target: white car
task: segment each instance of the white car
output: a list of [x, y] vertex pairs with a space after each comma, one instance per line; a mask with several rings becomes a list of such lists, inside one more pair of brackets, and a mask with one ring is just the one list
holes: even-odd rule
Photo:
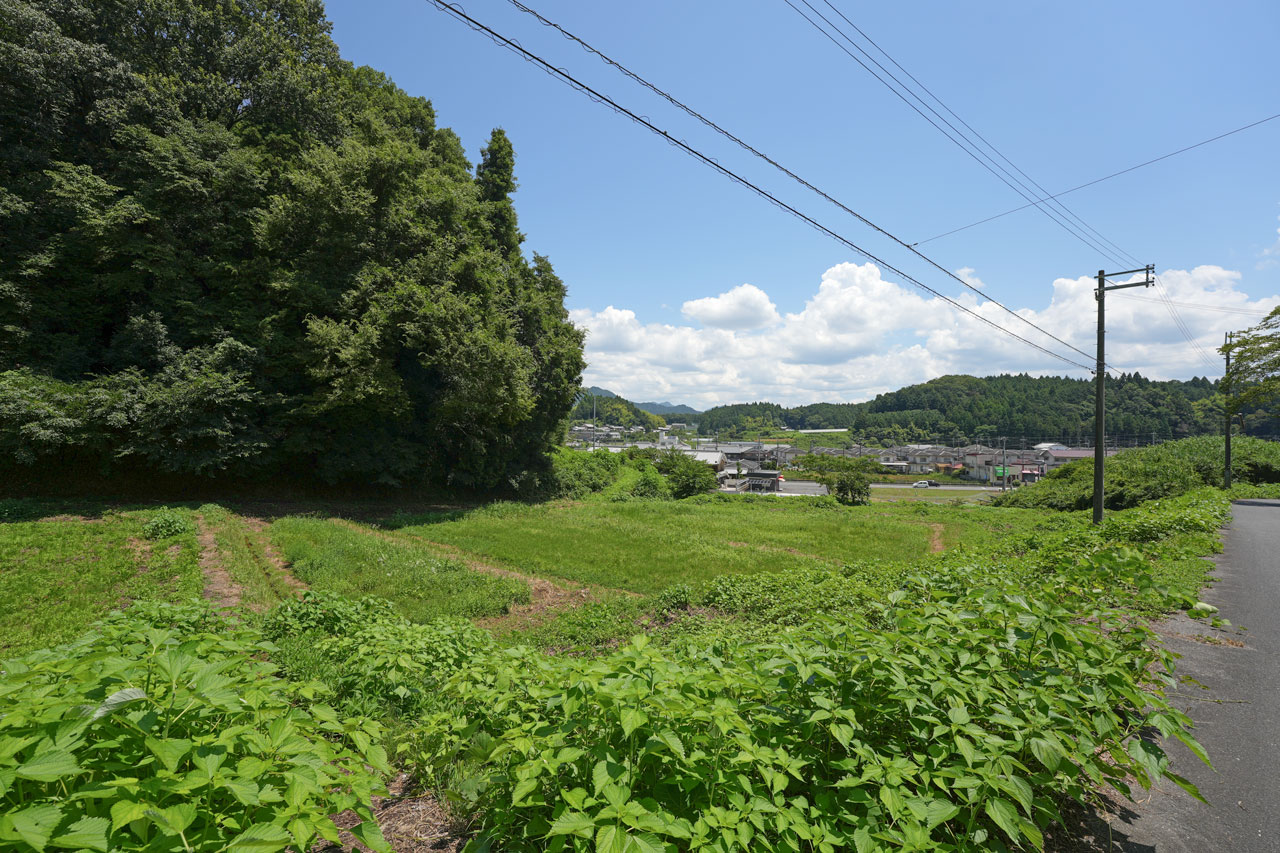
[[930, 484], [928, 481], [922, 480], [916, 482], [912, 484], [912, 488], [929, 488]]

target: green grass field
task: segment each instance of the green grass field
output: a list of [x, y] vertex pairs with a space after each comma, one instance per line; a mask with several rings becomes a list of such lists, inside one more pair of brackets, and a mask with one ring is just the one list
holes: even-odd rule
[[905, 501], [910, 500], [939, 504], [943, 504], [958, 500], [968, 503], [974, 503], [988, 500], [991, 493], [981, 489], [915, 489], [908, 486], [903, 488], [887, 487], [879, 487], [871, 489], [871, 498], [873, 502]]
[[292, 566], [293, 574], [312, 588], [353, 598], [372, 596], [389, 599], [407, 619], [422, 623], [441, 616], [481, 617], [502, 615], [511, 604], [529, 602], [529, 587], [521, 580], [478, 573], [455, 561], [443, 559], [422, 545], [411, 541], [390, 541], [374, 531], [350, 527], [336, 521], [313, 518], [287, 517], [274, 521], [269, 530], [270, 538]]
[[199, 596], [204, 586], [198, 562], [200, 549], [194, 532], [153, 541], [145, 540], [142, 526], [152, 513], [137, 511], [124, 513], [105, 512], [98, 518], [0, 523], [0, 659], [73, 639], [105, 614], [140, 599], [180, 601]]
[[489, 561], [527, 573], [649, 594], [675, 583], [696, 583], [718, 575], [771, 571], [870, 560], [908, 560], [928, 554], [940, 541], [946, 546], [981, 535], [984, 527], [976, 518], [962, 513], [921, 515], [909, 507], [837, 507], [799, 498], [756, 499], [729, 497], [670, 502], [616, 502], [594, 499], [536, 505], [498, 504], [471, 511], [392, 519], [387, 524], [405, 534], [456, 547]]

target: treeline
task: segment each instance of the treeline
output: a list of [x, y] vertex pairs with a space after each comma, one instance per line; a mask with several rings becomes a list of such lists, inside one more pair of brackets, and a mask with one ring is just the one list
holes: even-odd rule
[[[1001, 435], [1086, 442], [1093, 436], [1094, 386], [1091, 379], [1020, 375], [986, 377], [948, 376], [881, 395], [863, 404], [822, 403], [791, 408], [763, 402], [716, 407], [699, 416], [700, 433], [726, 435], [773, 428], [810, 429], [847, 428], [866, 440], [901, 441], [940, 441], [957, 445]], [[1151, 381], [1134, 372], [1107, 381], [1107, 434], [1148, 441], [1153, 437], [1162, 440], [1219, 432], [1223, 429], [1223, 397], [1216, 382], [1205, 379]], [[1270, 410], [1255, 407], [1243, 414], [1244, 432], [1254, 435], [1280, 434], [1280, 419]]]
[[582, 335], [567, 321], [564, 286], [544, 257], [525, 258], [511, 195], [516, 188], [513, 145], [496, 129], [473, 170], [455, 133], [437, 125], [431, 102], [406, 95], [381, 73], [342, 61], [320, 3], [285, 0], [137, 0], [131, 4], [74, 0], [11, 0], [0, 5], [0, 407], [0, 466], [29, 481], [61, 472], [137, 473], [392, 484], [441, 483], [484, 489], [524, 486], [543, 474], [583, 370]]

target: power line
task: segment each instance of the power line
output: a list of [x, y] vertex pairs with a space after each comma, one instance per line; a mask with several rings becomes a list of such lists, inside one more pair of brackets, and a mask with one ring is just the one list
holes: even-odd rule
[[[1191, 303], [1179, 301], [1168, 300], [1169, 304], [1179, 307], [1205, 311], [1233, 314], [1252, 317], [1264, 317], [1269, 312], [1250, 309], [1233, 308], [1222, 306], [1216, 306], [1199, 303]], [[1129, 299], [1144, 302], [1152, 302], [1147, 298], [1142, 296], [1129, 294], [1115, 294], [1115, 298]]]
[[[807, 0], [799, 0], [840, 36], [897, 84], [901, 91], [865, 63], [790, 0], [783, 1], [799, 15], [948, 139], [990, 173], [1023, 198], [1032, 201], [1035, 195], [1006, 169], [984, 152], [963, 133], [872, 57], [837, 25], [819, 11]], [[1038, 210], [1085, 245], [1115, 263], [1122, 265], [1129, 263], [1081, 232], [1053, 210], [1036, 204]], [[949, 128], [950, 133], [907, 98], [908, 94]]]
[[861, 256], [895, 273], [919, 288], [928, 292], [983, 323], [1028, 345], [1049, 356], [1081, 369], [1092, 370], [1089, 366], [1057, 353], [1023, 337], [968, 308], [880, 258], [773, 195], [658, 127], [650, 121], [626, 108], [581, 81], [471, 17], [458, 7], [443, 0], [430, 0], [437, 8], [452, 15], [476, 31], [488, 37], [496, 44], [517, 54], [549, 75], [564, 82], [596, 102], [606, 106], [649, 130], [702, 163], [849, 248]]
[[[1016, 163], [1005, 156], [1005, 152], [999, 149], [990, 141], [980, 133], [970, 124], [958, 115], [941, 98], [934, 94], [932, 90], [917, 79], [914, 74], [903, 68], [901, 64], [882, 47], [877, 44], [876, 40], [868, 35], [856, 24], [843, 13], [832, 4], [830, 0], [823, 0], [831, 10], [841, 17], [851, 27], [858, 31], [858, 35], [864, 38], [874, 47], [898, 69], [907, 76], [911, 78], [911, 82], [920, 87], [930, 97], [943, 109], [961, 124], [971, 133], [976, 137], [993, 152], [1002, 160], [1009, 164], [1014, 170], [1028, 181], [1042, 193], [1049, 193], [1046, 189], [1028, 174], [1024, 172]], [[1123, 255], [1127, 253], [1115, 243], [1109, 240], [1096, 228], [1092, 225], [1088, 223], [1067, 206], [1063, 204], [1056, 204], [1057, 209], [1063, 214], [1074, 220], [1081, 225], [1086, 231], [1090, 232], [1101, 241]], [[1135, 264], [1139, 263], [1138, 259], [1130, 255], [1129, 260]], [[808, 0], [805, 0], [806, 5], [808, 5]], [[1024, 188], [1028, 184], [1023, 184]]]
[[[816, 9], [809, 0], [800, 0], [864, 56], [873, 63], [903, 89], [942, 121], [975, 150], [970, 151], [926, 116], [883, 78], [878, 75], [865, 64], [836, 41], [789, 0], [783, 0], [793, 9], [864, 68], [953, 142], [965, 149], [977, 161], [983, 163], [974, 152], [983, 153], [978, 146], [933, 109], [915, 92], [880, 64], [837, 25]], [[989, 149], [1037, 188], [1042, 193], [1047, 195], [1047, 191], [935, 95], [828, 0], [822, 1], [870, 43], [944, 109], [986, 145]], [[1157, 276], [1156, 281], [1157, 291], [1166, 306], [1180, 333], [1205, 364], [1216, 370], [1216, 364], [1204, 350], [1170, 301]], [[1051, 204], [1109, 245], [1128, 261], [1135, 264], [1140, 263], [1135, 257], [1107, 238], [1076, 214], [1062, 202], [1053, 200]], [[1053, 220], [1078, 239], [1114, 260], [1118, 260], [1115, 254], [1101, 249], [1097, 244], [1085, 238], [1060, 218], [1050, 215]], [[982, 155], [1025, 189], [1030, 189], [1011, 174], [987, 154]], [[1049, 214], [1049, 210], [1033, 200], [1027, 194], [1019, 192], [1042, 212]], [[1016, 187], [989, 168], [987, 169], [1016, 191]]]
[[933, 267], [1014, 317], [1062, 345], [1089, 359], [1090, 354], [1065, 341], [993, 298], [877, 224], [817, 187], [708, 118], [597, 49], [585, 41], [518, 0], [508, 0], [514, 7], [533, 17], [545, 26], [550, 27], [632, 80], [734, 143], [747, 152], [767, 163], [793, 180], [928, 263]]
[[1128, 173], [1211, 143], [1271, 121], [1280, 118], [1280, 112], [1262, 119], [1143, 162], [1068, 189], [965, 225], [916, 242], [911, 245], [918, 246], [966, 230], [1026, 209], [1040, 202], [1049, 201]]

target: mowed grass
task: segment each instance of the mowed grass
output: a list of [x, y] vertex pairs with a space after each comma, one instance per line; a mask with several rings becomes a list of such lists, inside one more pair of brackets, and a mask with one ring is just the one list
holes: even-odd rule
[[960, 513], [925, 517], [887, 505], [848, 508], [796, 498], [715, 497], [682, 501], [611, 501], [592, 498], [582, 502], [527, 505], [499, 503], [473, 511], [392, 518], [386, 523], [406, 534], [449, 545], [523, 572], [649, 594], [677, 583], [696, 583], [719, 575], [774, 571], [871, 560], [906, 561], [926, 555], [940, 531], [948, 544], [961, 540], [970, 525]]
[[981, 489], [917, 489], [909, 487], [876, 487], [871, 490], [871, 498], [873, 502], [883, 502], [912, 500], [938, 504], [950, 503], [957, 500], [972, 503], [988, 500], [991, 493]]
[[284, 517], [273, 522], [268, 531], [272, 542], [290, 564], [294, 575], [315, 590], [331, 592], [352, 598], [374, 596], [390, 600], [406, 618], [419, 623], [446, 616], [478, 618], [504, 614], [512, 604], [529, 602], [529, 587], [522, 580], [477, 572], [460, 563], [438, 557], [428, 547], [408, 541], [392, 541], [378, 535], [377, 531], [356, 528], [330, 520], [302, 517]]
[[143, 524], [155, 512], [142, 511], [123, 513], [104, 513], [100, 518], [0, 523], [0, 659], [71, 640], [107, 613], [141, 599], [184, 601], [200, 595], [204, 585], [199, 565], [200, 548], [194, 532], [153, 541], [144, 539]]

